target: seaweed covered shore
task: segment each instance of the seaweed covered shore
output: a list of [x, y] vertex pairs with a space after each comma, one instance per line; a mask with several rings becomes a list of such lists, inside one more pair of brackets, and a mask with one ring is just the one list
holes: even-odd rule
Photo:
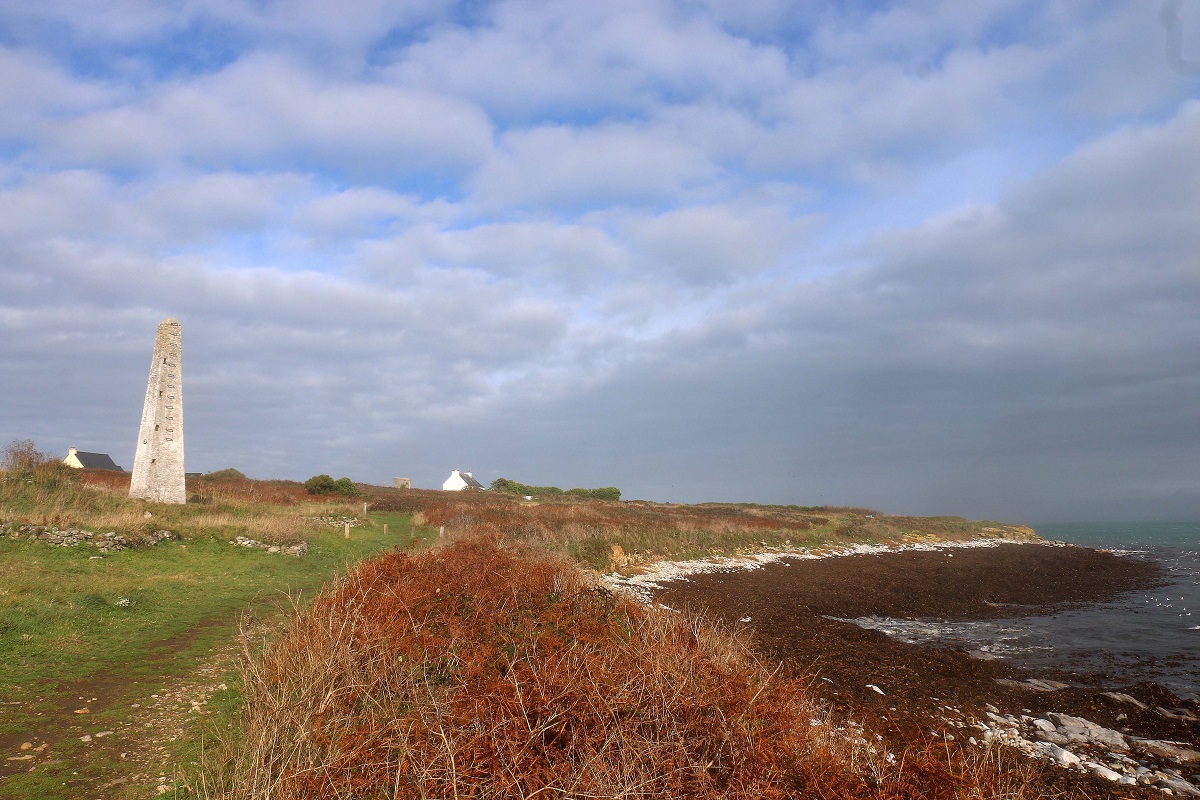
[[[831, 558], [783, 559], [747, 570], [727, 568], [659, 582], [652, 591], [654, 601], [676, 609], [700, 612], [745, 629], [759, 648], [808, 680], [813, 693], [839, 711], [857, 718], [895, 743], [932, 730], [979, 745], [1000, 740], [1058, 769], [1044, 773], [1050, 784], [1086, 787], [1102, 796], [1127, 797], [1137, 790], [1152, 796], [1164, 788], [1185, 796], [1200, 780], [1200, 707], [1150, 682], [1119, 685], [1108, 675], [1029, 671], [1004, 660], [984, 659], [953, 643], [937, 646], [909, 644], [852, 622], [863, 617], [956, 620], [985, 619], [1041, 614], [1065, 604], [1101, 601], [1128, 590], [1153, 585], [1159, 578], [1156, 564], [1086, 548], [1035, 544], [988, 547], [951, 547], [891, 552], [880, 550]], [[1100, 731], [1089, 743], [1084, 720]]]

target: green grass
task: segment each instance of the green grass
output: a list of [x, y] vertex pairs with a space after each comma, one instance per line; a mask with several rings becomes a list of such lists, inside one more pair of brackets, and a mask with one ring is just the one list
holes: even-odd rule
[[[88, 728], [116, 727], [131, 718], [130, 700], [186, 680], [219, 643], [231, 641], [247, 608], [260, 616], [291, 609], [296, 598], [311, 597], [321, 585], [363, 558], [394, 547], [406, 548], [429, 533], [401, 514], [375, 514], [344, 538], [343, 527], [307, 523], [307, 516], [361, 513], [361, 507], [322, 504], [281, 506], [232, 501], [170, 507], [135, 503], [103, 490], [71, 487], [45, 496], [55, 522], [98, 530], [171, 529], [184, 537], [146, 548], [134, 548], [104, 555], [88, 545], [61, 548], [22, 539], [0, 538], [0, 699], [0, 738], [46, 729], [48, 720], [63, 719], [65, 698], [88, 685], [109, 685], [108, 703], [87, 718]], [[53, 746], [54, 762], [0, 781], [0, 798], [70, 798], [119, 775], [130, 765], [112, 761], [112, 753], [65, 738]], [[42, 523], [47, 515], [31, 505], [27, 486], [0, 494], [0, 519], [27, 519]], [[310, 550], [301, 557], [244, 548], [227, 543], [236, 534], [267, 541], [306, 540]], [[234, 683], [214, 699], [213, 714], [192, 725], [231, 725], [240, 699]], [[195, 760], [202, 739], [198, 731], [171, 746], [180, 762]], [[127, 525], [94, 524], [103, 521], [127, 521]], [[144, 522], [143, 508], [151, 508], [153, 516]]]
[[349, 541], [335, 528], [312, 537], [307, 555], [296, 557], [237, 547], [215, 538], [165, 542], [152, 548], [126, 550], [97, 559], [95, 550], [88, 546], [57, 548], [26, 541], [0, 540], [0, 659], [7, 665], [0, 679], [0, 693], [11, 698], [28, 698], [120, 663], [136, 671], [138, 660], [148, 655], [153, 643], [184, 633], [215, 617], [233, 623], [238, 612], [249, 604], [274, 600], [288, 593], [315, 589], [345, 564], [392, 546], [406, 546], [412, 535], [403, 520], [391, 517], [389, 536], [385, 540], [381, 524], [354, 528]]

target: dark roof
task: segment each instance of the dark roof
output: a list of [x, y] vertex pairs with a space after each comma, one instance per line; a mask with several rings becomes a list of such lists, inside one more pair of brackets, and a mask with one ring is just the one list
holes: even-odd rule
[[460, 476], [466, 483], [468, 487], [478, 489], [484, 489], [483, 485], [477, 480], [472, 477], [469, 473], [461, 472], [460, 470]]
[[124, 471], [107, 454], [91, 453], [76, 450], [75, 455], [84, 468], [117, 471]]

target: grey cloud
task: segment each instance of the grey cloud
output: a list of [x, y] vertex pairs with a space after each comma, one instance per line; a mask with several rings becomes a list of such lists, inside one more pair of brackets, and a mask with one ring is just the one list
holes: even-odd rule
[[[15, 153], [0, 163], [0, 365], [20, 392], [0, 392], [0, 421], [10, 438], [31, 436], [47, 449], [86, 445], [129, 461], [154, 325], [168, 314], [184, 320], [190, 468], [237, 466], [255, 475], [300, 478], [322, 471], [377, 481], [404, 474], [429, 487], [451, 467], [557, 485], [620, 485], [631, 497], [871, 504], [893, 510], [1034, 520], [1050, 516], [1195, 513], [1200, 339], [1197, 240], [1200, 115], [1170, 76], [1141, 105], [1121, 83], [1111, 104], [1089, 103], [1090, 38], [1137, 51], [1112, 61], [1153, 82], [1131, 15], [1053, 3], [1020, 14], [1010, 38], [995, 26], [1001, 7], [942, 3], [830, 18], [759, 2], [737, 37], [722, 29], [725, 4], [607, 6], [498, 4], [467, 33], [444, 21], [390, 51], [391, 67], [365, 66], [371, 25], [393, 18], [382, 5], [318, 31], [320, 3], [298, 6], [296, 24], [279, 20], [286, 5], [212, 2], [197, 11], [265, 36], [216, 73], [149, 80], [140, 95], [116, 78], [99, 87], [70, 78], [47, 59], [16, 57], [30, 79], [65, 90], [62, 106], [29, 105]], [[864, 194], [877, 191], [902, 207], [929, 164], [948, 158], [945, 181], [972, 155], [996, 147], [1025, 174], [1116, 116], [1152, 107], [1174, 112], [1100, 136], [1016, 188], [964, 187], [969, 206], [884, 214]], [[763, 30], [771, 19], [821, 34], [790, 45]], [[141, 36], [104, 20], [104, 36]], [[319, 69], [322, 48], [337, 50], [334, 67]], [[454, 42], [471, 51], [453, 64]]]
[[668, 280], [679, 279], [703, 283], [746, 279], [779, 266], [783, 258], [794, 252], [804, 234], [813, 228], [812, 220], [792, 217], [783, 209], [767, 207], [741, 207], [731, 205], [683, 207], [651, 217], [641, 217], [630, 223], [628, 235], [644, 255], [644, 263], [649, 271]]
[[[536, 414], [518, 437], [472, 429], [444, 434], [453, 448], [478, 435], [478, 459], [543, 480], [563, 469], [568, 483], [604, 482], [605, 475], [637, 475], [627, 493], [679, 500], [738, 499], [809, 503], [865, 503], [913, 513], [959, 513], [1035, 522], [1057, 519], [1193, 516], [1200, 505], [1200, 474], [1194, 456], [1200, 430], [1200, 324], [1194, 311], [1200, 305], [1199, 234], [1183, 220], [1200, 218], [1192, 185], [1200, 171], [1194, 110], [1189, 105], [1164, 125], [1127, 129], [1095, 143], [990, 210], [930, 224], [873, 244], [871, 265], [758, 294], [729, 294], [721, 309], [661, 335], [643, 356], [620, 363], [609, 379]], [[1122, 220], [1096, 248], [1081, 220]], [[603, 435], [593, 434], [588, 420], [604, 420]]]

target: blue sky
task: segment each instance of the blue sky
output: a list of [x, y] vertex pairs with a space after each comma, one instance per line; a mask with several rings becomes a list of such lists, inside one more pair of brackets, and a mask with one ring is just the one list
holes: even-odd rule
[[183, 322], [188, 470], [237, 467], [254, 476], [303, 479], [321, 471], [382, 484], [399, 475], [431, 488], [455, 468], [537, 484], [621, 487], [629, 498], [873, 505], [889, 511], [1037, 520], [1200, 517], [1200, 2], [981, 2], [833, 3], [738, 0], [535, 2], [171, 1], [0, 3], [0, 437], [33, 439], [47, 452], [75, 446], [131, 463], [155, 324], [171, 315]]

